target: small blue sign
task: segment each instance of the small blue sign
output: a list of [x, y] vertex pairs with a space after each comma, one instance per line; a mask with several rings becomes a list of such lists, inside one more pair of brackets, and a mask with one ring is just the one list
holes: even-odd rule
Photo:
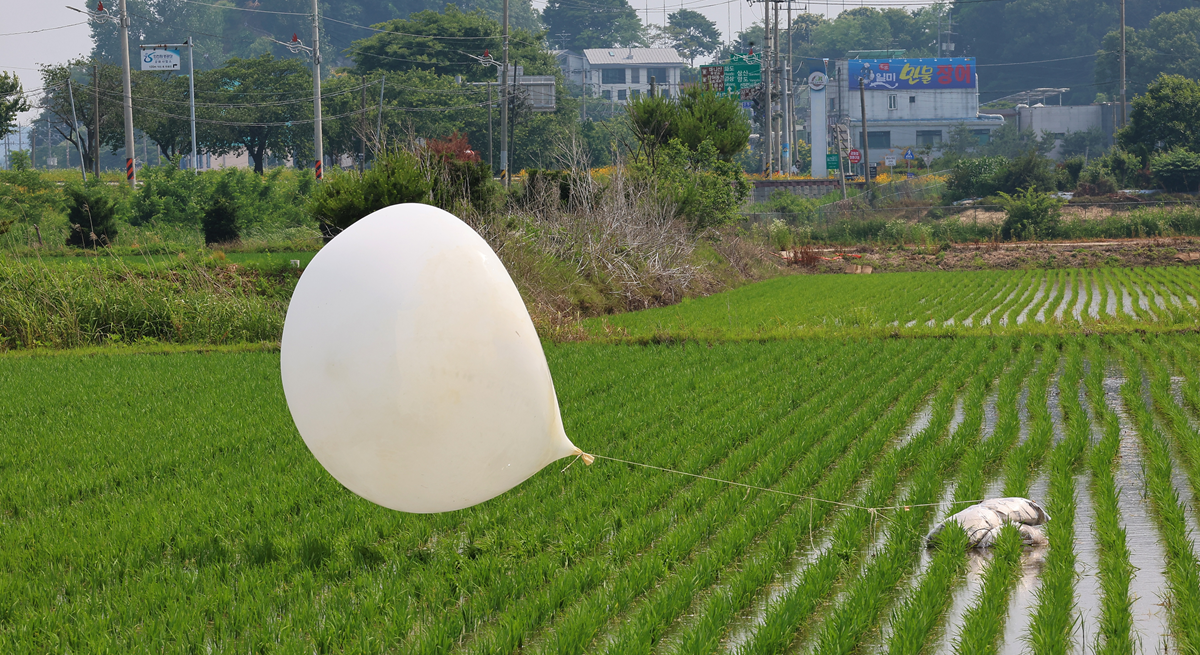
[[744, 109], [751, 109], [753, 105], [754, 104], [750, 101], [743, 101], [740, 106]]
[[906, 174], [907, 179], [913, 179], [917, 176], [911, 172]]
[[903, 155], [903, 159], [908, 160], [914, 160], [915, 158], [912, 148], [907, 148]]

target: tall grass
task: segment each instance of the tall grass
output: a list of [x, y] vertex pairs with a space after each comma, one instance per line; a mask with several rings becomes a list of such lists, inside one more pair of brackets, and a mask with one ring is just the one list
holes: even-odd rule
[[263, 284], [263, 275], [221, 267], [206, 267], [193, 262], [166, 271], [136, 264], [116, 266], [48, 266], [38, 261], [24, 262], [0, 258], [0, 349], [47, 347], [61, 348], [152, 340], [161, 342], [219, 344], [256, 341], [272, 341], [280, 339], [291, 282], [284, 282], [284, 293], [277, 293], [277, 283]]

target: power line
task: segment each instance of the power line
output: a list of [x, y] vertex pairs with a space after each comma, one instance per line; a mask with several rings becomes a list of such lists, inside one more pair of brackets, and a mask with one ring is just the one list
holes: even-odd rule
[[1099, 53], [1091, 54], [1051, 59], [1006, 63], [976, 64], [977, 67], [994, 67], [1011, 66], [1046, 63], [1081, 59], [1099, 56]]
[[70, 24], [47, 28], [18, 32], [0, 34], [0, 37], [13, 36], [18, 35], [39, 33], [67, 28], [85, 24], [89, 21], [84, 21]]
[[308, 17], [312, 15], [308, 13], [288, 12], [265, 10], [242, 7], [212, 4], [198, 1], [199, 0], [179, 0], [186, 3], [200, 5], [220, 9], [234, 10], [257, 13]]

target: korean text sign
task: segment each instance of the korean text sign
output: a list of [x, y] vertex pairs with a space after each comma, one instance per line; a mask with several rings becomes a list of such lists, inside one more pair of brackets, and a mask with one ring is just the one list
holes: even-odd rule
[[930, 58], [926, 59], [885, 59], [849, 60], [847, 82], [849, 90], [858, 90], [861, 78], [866, 90], [963, 89], [976, 88], [975, 58]]

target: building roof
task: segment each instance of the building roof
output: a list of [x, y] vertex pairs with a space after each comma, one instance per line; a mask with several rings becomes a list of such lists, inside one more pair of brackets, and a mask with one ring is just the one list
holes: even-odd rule
[[635, 48], [615, 47], [607, 49], [585, 49], [584, 54], [590, 66], [619, 65], [623, 66], [636, 65], [682, 66], [685, 62], [673, 48]]

